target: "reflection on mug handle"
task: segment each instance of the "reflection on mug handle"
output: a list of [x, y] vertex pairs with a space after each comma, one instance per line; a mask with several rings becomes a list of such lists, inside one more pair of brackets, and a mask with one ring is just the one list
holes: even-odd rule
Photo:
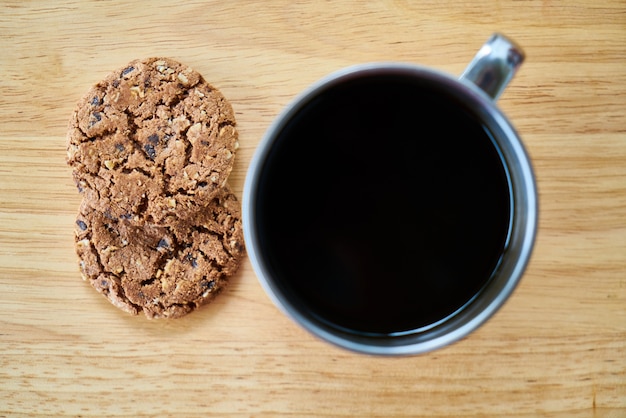
[[469, 81], [477, 86], [495, 101], [496, 101], [513, 77], [524, 60], [525, 55], [522, 49], [514, 42], [503, 35], [496, 33], [485, 43], [467, 67], [460, 77], [461, 81]]

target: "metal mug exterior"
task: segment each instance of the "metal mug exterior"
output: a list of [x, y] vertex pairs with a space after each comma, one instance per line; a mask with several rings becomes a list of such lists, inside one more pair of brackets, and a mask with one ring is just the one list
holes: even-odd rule
[[513, 77], [525, 59], [525, 53], [516, 43], [502, 35], [495, 33], [482, 47], [460, 77], [461, 80], [469, 81], [477, 86], [494, 100], [497, 100]]
[[[538, 220], [538, 209], [536, 183], [529, 158], [517, 133], [509, 121], [497, 107], [491, 95], [483, 91], [467, 78], [460, 80], [439, 71], [411, 64], [391, 63], [371, 63], [353, 66], [333, 73], [314, 84], [294, 100], [269, 127], [261, 141], [250, 164], [245, 182], [242, 202], [244, 234], [250, 260], [259, 280], [265, 291], [276, 305], [297, 323], [318, 337], [338, 346], [361, 353], [387, 356], [419, 354], [443, 347], [463, 338], [487, 321], [507, 300], [519, 282], [530, 258], [535, 238]], [[512, 218], [510, 236], [501, 265], [488, 285], [465, 307], [455, 314], [435, 324], [416, 331], [382, 337], [351, 333], [334, 328], [313, 319], [304, 312], [276, 286], [265, 260], [260, 256], [258, 234], [255, 222], [255, 208], [259, 173], [278, 133], [285, 125], [304, 105], [327, 89], [356, 77], [377, 73], [408, 75], [435, 83], [471, 107], [493, 133], [509, 172], [512, 198]]]

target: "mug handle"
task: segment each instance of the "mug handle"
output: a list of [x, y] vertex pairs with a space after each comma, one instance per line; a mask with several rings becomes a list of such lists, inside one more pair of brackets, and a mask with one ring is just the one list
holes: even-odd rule
[[525, 56], [524, 51], [515, 42], [501, 34], [496, 33], [484, 44], [462, 74], [459, 79], [468, 81], [477, 86], [495, 101], [497, 100], [513, 77], [524, 60]]

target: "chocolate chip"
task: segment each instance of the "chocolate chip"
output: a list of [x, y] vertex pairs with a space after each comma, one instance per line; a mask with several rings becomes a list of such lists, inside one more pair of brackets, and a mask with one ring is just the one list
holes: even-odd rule
[[163, 238], [158, 242], [157, 246], [157, 250], [164, 249], [169, 249], [170, 245], [169, 241], [165, 238]]
[[121, 72], [121, 75], [122, 77], [128, 74], [133, 71], [134, 71], [135, 68], [132, 66], [130, 66], [126, 68]]
[[85, 231], [87, 228], [87, 224], [81, 220], [77, 220], [76, 223], [78, 227], [79, 227], [81, 231]]
[[150, 159], [154, 160], [156, 157], [156, 152], [154, 146], [150, 144], [145, 144], [143, 148], [144, 148], [144, 150]]
[[155, 145], [157, 145], [159, 142], [159, 136], [157, 134], [153, 134], [148, 137], [148, 141]]
[[99, 97], [95, 96], [94, 96], [91, 101], [90, 103], [92, 106], [96, 106], [100, 104], [100, 100]]
[[187, 261], [189, 261], [192, 267], [195, 268], [198, 266], [196, 258], [193, 257], [191, 253], [190, 253], [185, 256], [185, 257]]
[[97, 123], [98, 122], [102, 120], [102, 116], [100, 112], [93, 112], [90, 118], [89, 127], [91, 127]]
[[113, 80], [112, 82], [112, 86], [115, 88], [117, 88], [118, 87], [120, 83], [119, 80], [115, 79], [117, 80]]
[[215, 281], [212, 280], [210, 281], [206, 280], [202, 280], [200, 284], [202, 288], [206, 290], [210, 290], [214, 288], [215, 286]]
[[125, 149], [123, 145], [124, 144], [118, 143], [116, 144], [115, 145], [115, 149], [120, 152], [123, 152]]

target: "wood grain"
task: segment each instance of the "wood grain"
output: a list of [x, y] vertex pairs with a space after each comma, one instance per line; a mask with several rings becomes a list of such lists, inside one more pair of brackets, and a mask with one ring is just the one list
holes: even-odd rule
[[[581, 417], [626, 417], [626, 48], [626, 4], [623, 0], [525, 1], [356, 1], [316, 2], [294, 1], [179, 2], [77, 1], [0, 1], [0, 354], [0, 417], [39, 416], [266, 416]], [[227, 291], [205, 308], [177, 321], [150, 321], [118, 311], [80, 279], [73, 247], [73, 222], [79, 202], [65, 159], [65, 129], [72, 107], [89, 86], [133, 58], [161, 55], [173, 57], [197, 69], [227, 96], [236, 110], [241, 146], [230, 182], [240, 197], [247, 166], [264, 131], [292, 96], [322, 76], [343, 66], [369, 61], [389, 60], [422, 63], [457, 75], [493, 31], [502, 31], [522, 44], [529, 58], [499, 103], [518, 128], [534, 162], [540, 193], [540, 226], [535, 253], [519, 289], [499, 313], [483, 327], [461, 342], [427, 355], [401, 358], [377, 358], [350, 353], [320, 342], [284, 317], [268, 300], [247, 260]]]

